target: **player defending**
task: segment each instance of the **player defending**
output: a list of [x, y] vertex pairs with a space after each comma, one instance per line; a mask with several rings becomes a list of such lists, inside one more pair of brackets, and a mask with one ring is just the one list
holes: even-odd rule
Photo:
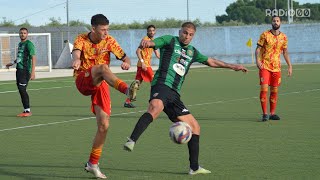
[[73, 59], [72, 67], [75, 69], [74, 74], [76, 79], [75, 82], [78, 90], [85, 96], [91, 95], [91, 111], [95, 114], [97, 123], [97, 131], [93, 143], [89, 159], [85, 166], [85, 170], [94, 174], [96, 178], [107, 178], [100, 170], [98, 164], [106, 137], [109, 125], [109, 121], [111, 112], [111, 103], [110, 98], [109, 85], [116, 89], [122, 93], [127, 94], [130, 99], [133, 99], [137, 87], [136, 82], [133, 82], [129, 88], [125, 82], [114, 75], [109, 68], [110, 60], [110, 51], [116, 56], [116, 58], [122, 61], [121, 68], [124, 70], [128, 70], [130, 66], [130, 60], [117, 42], [112, 36], [108, 35], [109, 25], [109, 21], [103, 14], [97, 14], [92, 17], [91, 22], [92, 27], [91, 32], [79, 35], [75, 40], [72, 53]]
[[[259, 69], [260, 85], [260, 101], [263, 114], [262, 117], [262, 121], [273, 120], [280, 120], [279, 116], [275, 114], [278, 97], [278, 88], [281, 82], [281, 67], [280, 54], [283, 53], [284, 58], [288, 66], [288, 76], [292, 76], [292, 68], [287, 47], [288, 41], [287, 36], [283, 33], [279, 31], [281, 23], [280, 17], [274, 16], [272, 19], [272, 29], [264, 32], [260, 35], [260, 39], [257, 43], [257, 47], [255, 53], [256, 60], [256, 64]], [[269, 85], [270, 87], [270, 95], [269, 99], [270, 105], [270, 116], [268, 116], [267, 111], [267, 95]]]
[[136, 142], [149, 125], [154, 120], [158, 117], [161, 112], [164, 111], [172, 122], [182, 121], [188, 123], [192, 129], [192, 138], [188, 143], [190, 167], [189, 175], [202, 174], [207, 174], [212, 172], [199, 166], [198, 160], [199, 154], [199, 147], [200, 127], [196, 119], [189, 111], [180, 99], [180, 90], [185, 78], [192, 63], [197, 62], [202, 63], [215, 68], [228, 68], [233, 70], [246, 72], [248, 70], [241, 65], [229, 64], [219, 60], [202, 55], [198, 50], [189, 44], [195, 35], [196, 29], [195, 25], [190, 22], [184, 22], [179, 32], [179, 37], [175, 36], [167, 35], [159, 37], [153, 40], [142, 40], [140, 44], [140, 48], [159, 48], [161, 56], [159, 64], [159, 68], [156, 72], [153, 80], [151, 84], [151, 89], [150, 100], [147, 112], [142, 115], [138, 121], [130, 137], [124, 146], [124, 149], [128, 151], [132, 151]]
[[32, 115], [30, 107], [29, 96], [27, 92], [27, 88], [29, 80], [34, 80], [35, 78], [36, 53], [34, 44], [29, 40], [27, 39], [28, 37], [28, 29], [23, 27], [19, 31], [19, 36], [21, 41], [18, 45], [18, 51], [16, 60], [7, 64], [6, 67], [8, 68], [13, 65], [16, 64], [16, 82], [24, 109], [24, 111], [16, 116], [20, 117], [27, 117]]
[[[152, 69], [151, 67], [152, 53], [153, 51], [158, 59], [160, 58], [160, 55], [158, 51], [152, 48], [145, 48], [141, 49], [139, 46], [136, 51], [137, 56], [138, 58], [137, 67], [137, 71], [135, 79], [138, 83], [140, 86], [142, 82], [142, 81], [149, 82], [151, 82], [153, 78], [154, 74]], [[153, 40], [156, 32], [156, 29], [154, 25], [149, 25], [147, 28], [147, 36], [146, 36], [142, 39], [147, 40]], [[124, 104], [124, 107], [129, 108], [134, 108], [136, 107], [132, 104], [130, 99], [128, 98], [127, 98]]]

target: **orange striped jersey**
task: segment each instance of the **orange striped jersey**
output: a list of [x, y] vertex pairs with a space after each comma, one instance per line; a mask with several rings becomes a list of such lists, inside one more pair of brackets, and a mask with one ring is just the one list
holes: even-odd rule
[[[150, 67], [151, 65], [152, 54], [154, 50], [153, 48], [143, 48], [142, 50], [141, 48], [141, 53], [142, 59], [143, 59], [146, 66], [146, 67]], [[145, 40], [153, 40], [153, 38], [148, 38], [150, 37], [146, 36], [142, 39]], [[139, 61], [138, 60], [137, 65], [138, 67], [142, 67], [142, 63]]]
[[261, 47], [260, 56], [259, 54], [259, 59], [262, 63], [263, 64], [263, 68], [268, 70], [272, 72], [280, 72], [281, 70], [281, 65], [280, 56], [283, 51], [283, 50], [287, 48], [288, 41], [287, 37], [284, 33], [280, 32], [280, 33], [281, 34], [277, 35], [272, 34], [271, 30], [269, 30], [264, 32], [260, 35], [260, 39], [258, 40], [257, 45]]
[[73, 50], [80, 50], [81, 52], [80, 61], [81, 59], [81, 64], [79, 69], [74, 71], [74, 76], [77, 76], [79, 72], [86, 70], [95, 65], [105, 64], [109, 65], [110, 63], [110, 52], [111, 52], [115, 55], [117, 59], [123, 59], [126, 55], [118, 43], [113, 37], [109, 35], [99, 43], [95, 44], [89, 39], [89, 34], [91, 33], [86, 33], [84, 34], [80, 34], [75, 40]]

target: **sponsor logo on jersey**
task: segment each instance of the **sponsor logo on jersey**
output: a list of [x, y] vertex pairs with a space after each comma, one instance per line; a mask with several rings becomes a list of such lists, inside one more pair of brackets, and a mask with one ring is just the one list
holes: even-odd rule
[[185, 52], [185, 51], [184, 49], [181, 53], [181, 51], [176, 49], [175, 52], [176, 53], [180, 55], [184, 58], [190, 60], [192, 60], [192, 58], [188, 56]]
[[190, 112], [185, 108], [181, 111], [184, 112]]

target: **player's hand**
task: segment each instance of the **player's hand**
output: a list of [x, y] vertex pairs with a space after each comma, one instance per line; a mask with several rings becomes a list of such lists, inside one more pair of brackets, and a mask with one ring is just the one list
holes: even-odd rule
[[75, 60], [74, 60], [72, 64], [72, 68], [76, 70], [78, 70], [80, 66], [81, 62], [81, 60], [79, 59]]
[[122, 70], [129, 70], [130, 66], [130, 64], [126, 62], [123, 62], [121, 65]]
[[9, 69], [9, 67], [13, 65], [12, 63], [8, 63], [7, 65], [6, 63], [6, 68]]
[[34, 80], [35, 78], [35, 72], [34, 71], [31, 73], [30, 80]]
[[236, 71], [238, 71], [247, 72], [248, 70], [248, 69], [241, 65], [235, 65], [232, 69]]
[[262, 65], [261, 61], [256, 61], [256, 66], [257, 64], [258, 69], [262, 70], [263, 68], [263, 63]]
[[288, 74], [286, 74], [290, 77], [292, 74], [292, 66], [288, 66]]
[[146, 67], [145, 63], [142, 63], [142, 69], [143, 71], [147, 71], [147, 67]]
[[148, 48], [152, 45], [151, 41], [142, 39], [140, 43], [140, 46], [143, 48]]

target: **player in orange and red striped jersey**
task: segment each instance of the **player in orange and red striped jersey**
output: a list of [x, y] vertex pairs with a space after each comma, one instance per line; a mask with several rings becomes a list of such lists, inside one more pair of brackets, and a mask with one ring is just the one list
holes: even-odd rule
[[[138, 47], [136, 51], [137, 56], [138, 58], [137, 67], [137, 71], [136, 75], [135, 80], [139, 85], [144, 81], [145, 82], [151, 82], [153, 78], [154, 74], [152, 69], [151, 67], [152, 53], [154, 52], [157, 58], [159, 59], [160, 57], [160, 53], [156, 50], [152, 48], [143, 48]], [[149, 25], [147, 28], [147, 36], [146, 36], [141, 40], [153, 40], [156, 32], [156, 27], [153, 25]], [[130, 98], [127, 98], [124, 104], [124, 107], [129, 108], [135, 108], [135, 107], [131, 102]]]
[[91, 95], [91, 110], [96, 116], [97, 126], [97, 131], [93, 143], [89, 159], [85, 166], [85, 170], [94, 174], [95, 177], [105, 179], [106, 177], [100, 170], [98, 164], [102, 151], [103, 146], [106, 138], [109, 125], [109, 121], [111, 112], [111, 103], [110, 98], [109, 85], [113, 87], [122, 93], [128, 95], [129, 98], [134, 99], [135, 93], [138, 86], [134, 81], [129, 88], [125, 82], [114, 75], [109, 68], [110, 60], [110, 53], [114, 54], [116, 58], [122, 61], [121, 68], [127, 71], [130, 67], [130, 59], [128, 57], [114, 38], [108, 34], [109, 28], [109, 21], [103, 14], [98, 14], [93, 16], [91, 20], [92, 30], [88, 33], [79, 35], [75, 40], [72, 53], [73, 59], [72, 67], [74, 68], [74, 75], [77, 89], [84, 95], [87, 96]]
[[[288, 66], [288, 76], [292, 76], [292, 67], [289, 56], [288, 49], [288, 40], [286, 35], [279, 30], [281, 23], [281, 18], [275, 15], [272, 19], [272, 29], [264, 32], [260, 36], [260, 38], [257, 43], [257, 47], [255, 52], [256, 58], [256, 64], [259, 69], [260, 85], [260, 100], [263, 113], [262, 117], [262, 121], [273, 120], [280, 120], [279, 116], [275, 114], [278, 97], [278, 88], [281, 83], [281, 66], [280, 55], [283, 54], [285, 60]], [[267, 95], [269, 85], [270, 87], [270, 95], [269, 99], [270, 105], [270, 116], [268, 115], [267, 110]]]

